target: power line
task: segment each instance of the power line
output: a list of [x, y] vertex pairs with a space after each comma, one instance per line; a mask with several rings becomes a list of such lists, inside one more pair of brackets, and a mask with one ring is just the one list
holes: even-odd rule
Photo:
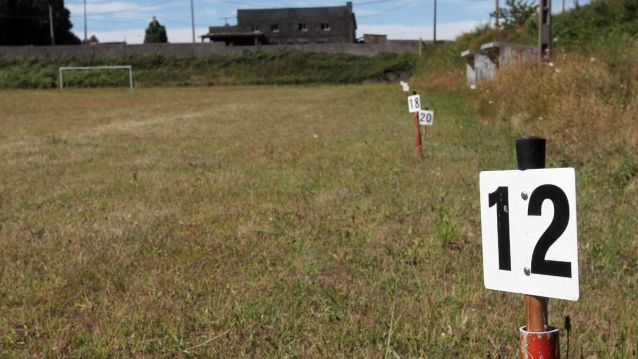
[[361, 2], [353, 3], [354, 6], [359, 6], [375, 4], [382, 3], [391, 2], [395, 2], [395, 0], [372, 0], [370, 1], [365, 1]]
[[91, 14], [93, 15], [103, 15], [120, 13], [131, 12], [142, 9], [151, 8], [170, 3], [179, 1], [181, 0], [166, 0], [154, 3], [149, 3], [127, 9], [114, 10], [110, 11], [100, 12], [95, 12]]
[[358, 16], [358, 18], [364, 18], [380, 16], [400, 9], [421, 0], [411, 0], [398, 6], [378, 13], [367, 15]]

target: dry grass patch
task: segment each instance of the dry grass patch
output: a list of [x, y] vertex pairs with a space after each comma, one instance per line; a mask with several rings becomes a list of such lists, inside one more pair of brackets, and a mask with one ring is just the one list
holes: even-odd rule
[[[477, 175], [481, 169], [513, 168], [512, 139], [508, 126], [477, 121], [463, 91], [426, 91], [423, 95], [438, 113], [435, 126], [427, 131], [424, 161], [414, 159], [413, 129], [398, 84], [358, 86], [312, 87], [254, 87], [122, 90], [2, 92], [0, 110], [7, 115], [0, 120], [0, 258], [0, 351], [14, 357], [371, 357], [397, 354], [401, 357], [476, 357], [489, 352], [512, 356], [516, 345], [516, 326], [522, 323], [521, 300], [515, 295], [486, 291], [482, 286]], [[610, 242], [590, 239], [603, 233], [596, 226], [606, 224], [612, 233], [622, 233], [629, 225], [620, 211], [616, 217], [585, 215], [583, 259], [583, 302], [552, 304], [553, 324], [569, 313], [574, 319], [572, 345], [585, 355], [619, 354], [634, 349], [635, 322], [622, 316], [623, 308], [635, 306], [635, 265], [629, 260], [636, 246], [620, 251]], [[581, 179], [579, 195], [591, 195], [612, 207], [592, 181]], [[595, 202], [581, 201], [587, 213]], [[629, 200], [622, 211], [636, 211]]]

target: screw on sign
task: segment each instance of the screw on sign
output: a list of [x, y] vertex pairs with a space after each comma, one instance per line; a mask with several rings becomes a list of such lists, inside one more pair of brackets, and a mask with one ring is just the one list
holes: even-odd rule
[[537, 137], [525, 137], [517, 140], [517, 154], [519, 170], [505, 171], [485, 171], [480, 174], [481, 219], [484, 279], [485, 288], [525, 294], [526, 314], [526, 325], [519, 330], [519, 352], [521, 358], [530, 359], [542, 358], [546, 359], [559, 358], [559, 329], [548, 325], [547, 297], [578, 301], [579, 293], [575, 171], [571, 168], [544, 169], [545, 157], [545, 140]]

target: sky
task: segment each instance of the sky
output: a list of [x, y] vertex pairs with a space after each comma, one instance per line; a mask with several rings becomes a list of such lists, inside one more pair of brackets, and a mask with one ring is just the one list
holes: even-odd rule
[[[130, 44], [138, 44], [143, 42], [145, 29], [154, 16], [167, 28], [169, 43], [192, 43], [191, 0], [122, 0], [118, 1], [96, 0], [86, 0], [87, 33], [89, 38], [94, 34], [100, 42], [119, 42], [124, 41]], [[358, 23], [357, 36], [361, 37], [364, 33], [377, 34], [387, 34], [389, 39], [416, 39], [431, 40], [433, 36], [433, 24], [434, 0], [353, 0], [353, 9]], [[347, 0], [283, 0], [279, 1], [235, 0], [192, 0], [194, 7], [196, 36], [207, 33], [208, 26], [217, 26], [224, 25], [226, 21], [231, 25], [236, 24], [236, 9], [298, 7], [344, 6]], [[437, 40], [453, 39], [457, 36], [489, 21], [489, 13], [494, 11], [495, 0], [437, 0]], [[65, 5], [71, 12], [71, 20], [74, 26], [72, 30], [80, 39], [84, 39], [84, 0], [66, 0]], [[561, 10], [563, 0], [554, 0], [552, 5], [554, 12]], [[574, 0], [564, 0], [567, 9], [572, 8]], [[500, 0], [502, 6], [505, 0]]]

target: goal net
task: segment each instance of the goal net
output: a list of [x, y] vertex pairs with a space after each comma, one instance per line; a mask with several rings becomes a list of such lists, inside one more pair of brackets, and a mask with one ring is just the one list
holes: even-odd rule
[[[133, 79], [132, 66], [127, 65], [125, 66], [85, 66], [63, 67], [59, 67], [59, 86], [61, 90], [64, 89], [65, 85], [64, 74], [70, 71], [77, 71], [88, 72], [86, 71], [94, 72], [108, 70], [128, 70], [128, 80], [129, 86], [132, 91], [133, 87]], [[67, 88], [70, 82], [67, 78]]]

